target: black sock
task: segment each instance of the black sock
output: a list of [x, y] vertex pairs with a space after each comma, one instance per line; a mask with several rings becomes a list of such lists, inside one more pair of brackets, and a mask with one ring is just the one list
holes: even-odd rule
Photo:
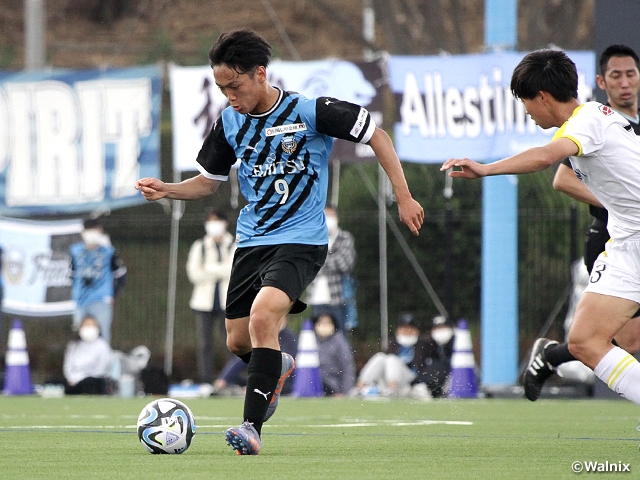
[[237, 355], [245, 364], [249, 364], [252, 356], [252, 351], [248, 351], [250, 352], [241, 355]]
[[251, 422], [259, 434], [261, 434], [261, 430], [266, 412], [278, 383], [280, 377], [282, 365], [282, 356], [280, 351], [267, 348], [254, 348], [248, 368], [248, 375], [244, 407], [244, 421]]
[[568, 343], [561, 343], [563, 344], [553, 345], [545, 349], [545, 355], [547, 360], [552, 366], [556, 367], [564, 363], [576, 360], [576, 359], [570, 352], [568, 348]]
[[[568, 344], [567, 342], [560, 344], [551, 346], [545, 349], [545, 355], [547, 360], [552, 366], [556, 367], [564, 363], [577, 360], [576, 357], [571, 354], [568, 348]], [[617, 342], [613, 338], [611, 342], [614, 346], [618, 346]]]

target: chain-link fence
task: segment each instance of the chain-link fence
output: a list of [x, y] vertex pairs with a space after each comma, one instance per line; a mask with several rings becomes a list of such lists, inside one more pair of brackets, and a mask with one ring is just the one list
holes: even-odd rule
[[[127, 351], [138, 345], [145, 345], [151, 349], [153, 363], [162, 367], [165, 352], [169, 258], [170, 216], [156, 208], [148, 207], [145, 214], [113, 215], [105, 220], [105, 226], [128, 268], [127, 284], [115, 302], [112, 345], [116, 349]], [[582, 234], [587, 217], [574, 208], [549, 210], [519, 210], [519, 312], [521, 357], [554, 311], [557, 316], [552, 334], [560, 337], [564, 308], [557, 308], [570, 281], [570, 264], [577, 251], [582, 251]], [[480, 214], [476, 211], [453, 211], [453, 221], [447, 226], [444, 213], [427, 216], [419, 242], [411, 244], [417, 259], [436, 292], [443, 296], [447, 280], [454, 286], [450, 299], [452, 318], [463, 317], [470, 321], [476, 352], [479, 352], [480, 234]], [[345, 212], [341, 218], [341, 226], [354, 234], [358, 251], [356, 271], [359, 326], [350, 334], [359, 366], [380, 347], [379, 282], [379, 256], [377, 248], [377, 209]], [[188, 251], [192, 242], [204, 233], [201, 213], [188, 213], [181, 219], [178, 257], [173, 368], [173, 380], [195, 377], [196, 324], [194, 315], [188, 306], [191, 289], [185, 270]], [[23, 318], [32, 372], [37, 382], [60, 374], [65, 345], [72, 337], [70, 317], [46, 318]], [[388, 242], [389, 288], [389, 321], [391, 330], [400, 311], [412, 311], [424, 326], [437, 311], [397, 243], [391, 237]], [[217, 364], [220, 369], [227, 355], [223, 337], [219, 335]], [[4, 315], [2, 338], [6, 340], [12, 316]], [[453, 246], [441, 241], [447, 228], [452, 228]], [[296, 330], [304, 317], [304, 313], [291, 319], [291, 326]], [[445, 255], [452, 255], [447, 268]]]

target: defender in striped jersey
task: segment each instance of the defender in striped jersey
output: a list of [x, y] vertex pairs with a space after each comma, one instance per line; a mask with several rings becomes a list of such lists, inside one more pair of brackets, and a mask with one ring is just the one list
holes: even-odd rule
[[170, 199], [195, 200], [214, 194], [220, 182], [227, 180], [231, 167], [237, 162], [241, 190], [248, 203], [240, 213], [237, 225], [237, 244], [227, 297], [226, 314], [227, 344], [230, 350], [248, 363], [248, 377], [242, 426], [226, 430], [226, 441], [239, 454], [259, 454], [262, 446], [261, 425], [270, 417], [277, 404], [281, 384], [293, 369], [293, 358], [282, 356], [278, 342], [278, 333], [285, 314], [301, 312], [307, 306], [298, 299], [318, 272], [326, 257], [328, 237], [324, 214], [328, 181], [328, 161], [334, 138], [369, 144], [389, 177], [398, 203], [400, 218], [416, 236], [424, 220], [423, 208], [411, 197], [401, 165], [388, 135], [375, 125], [367, 110], [358, 105], [327, 97], [312, 99], [276, 88], [267, 81], [267, 68], [271, 59], [271, 46], [256, 33], [248, 30], [237, 30], [220, 36], [209, 53], [215, 82], [230, 102], [204, 142], [197, 159], [199, 175], [179, 183], [165, 183], [157, 179], [143, 178], [135, 184], [147, 200]]

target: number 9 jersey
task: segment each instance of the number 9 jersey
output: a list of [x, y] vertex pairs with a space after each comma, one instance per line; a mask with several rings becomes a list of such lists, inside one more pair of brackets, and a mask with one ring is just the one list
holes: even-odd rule
[[324, 245], [328, 243], [327, 230], [324, 218], [328, 180], [328, 161], [335, 138], [366, 144], [371, 139], [376, 127], [368, 111], [359, 105], [327, 97], [309, 99], [299, 94], [280, 90], [279, 100], [268, 112], [256, 115], [238, 113], [229, 107], [225, 109], [204, 142], [197, 158], [197, 167], [202, 175], [210, 179], [226, 181], [232, 166], [239, 161], [238, 174], [240, 189], [248, 204], [241, 211], [238, 219], [236, 240], [239, 247], [284, 244]]

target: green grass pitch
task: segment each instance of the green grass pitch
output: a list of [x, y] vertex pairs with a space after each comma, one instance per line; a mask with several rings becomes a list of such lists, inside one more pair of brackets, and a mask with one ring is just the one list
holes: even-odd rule
[[263, 428], [263, 447], [261, 456], [237, 456], [224, 442], [224, 430], [240, 424], [242, 398], [181, 399], [191, 408], [196, 420], [197, 432], [190, 449], [182, 455], [151, 455], [140, 445], [135, 432], [136, 416], [151, 397], [133, 399], [89, 397], [42, 398], [34, 396], [18, 397], [0, 397], [0, 479], [144, 479], [173, 478], [206, 479], [228, 478], [341, 479], [559, 479], [590, 475], [586, 470], [577, 476], [572, 470], [573, 462], [597, 462], [601, 464], [629, 465], [630, 473], [613, 473], [614, 477], [636, 478], [640, 473], [640, 455], [639, 408], [630, 402], [613, 400], [540, 400], [534, 403], [521, 399], [436, 400], [429, 402], [405, 400], [321, 399], [282, 398], [277, 413]]

